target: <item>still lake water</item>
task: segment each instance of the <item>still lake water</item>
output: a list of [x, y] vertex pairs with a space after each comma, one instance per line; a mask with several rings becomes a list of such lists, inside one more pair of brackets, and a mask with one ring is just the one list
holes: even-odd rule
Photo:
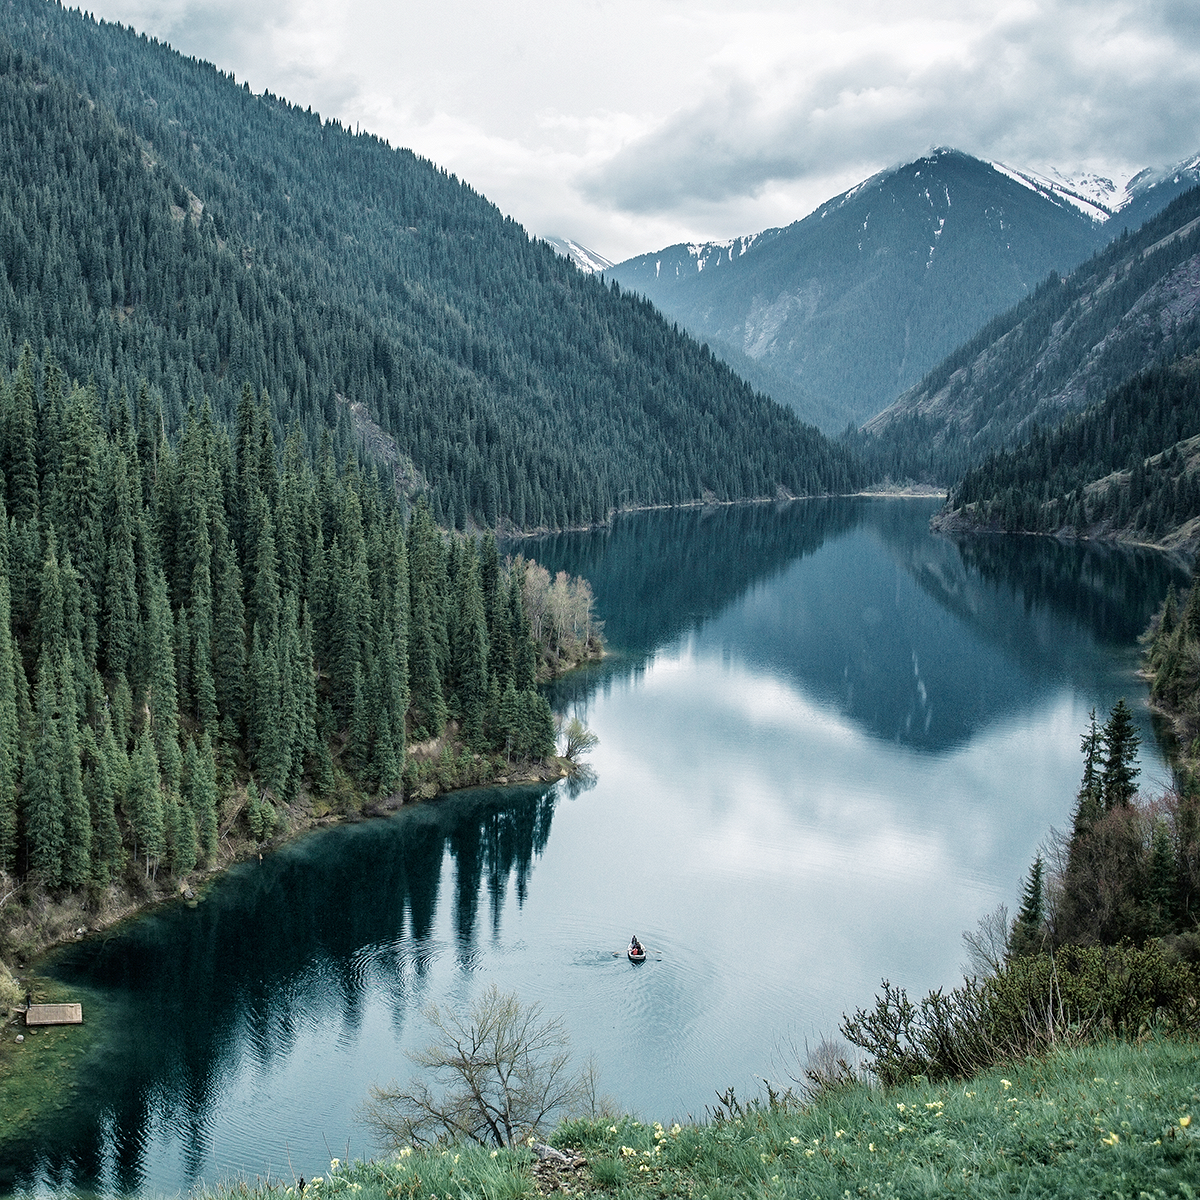
[[[869, 1004], [883, 977], [917, 992], [960, 980], [963, 931], [1002, 901], [1013, 907], [1026, 869], [1051, 828], [1068, 823], [1081, 768], [1079, 738], [1093, 705], [1102, 715], [1124, 694], [1140, 715], [1143, 783], [1167, 782], [1136, 675], [1138, 634], [1179, 569], [1159, 555], [1010, 537], [956, 543], [928, 533], [932, 501], [858, 499], [630, 516], [606, 531], [521, 544], [522, 552], [591, 580], [612, 654], [604, 663], [561, 680], [550, 695], [558, 712], [579, 712], [598, 735], [592, 788], [483, 789], [412, 807], [394, 817], [316, 834], [223, 877], [195, 910], [175, 905], [58, 953], [44, 968], [81, 996], [98, 1038], [70, 1096], [17, 1143], [0, 1145], [0, 1191], [175, 1192], [230, 1176], [317, 1174], [333, 1155], [365, 1156], [374, 1149], [355, 1112], [372, 1082], [410, 1075], [407, 1053], [427, 1040], [426, 1004], [465, 1006], [493, 981], [566, 1020], [577, 1056], [594, 1055], [604, 1092], [649, 1120], [701, 1115], [727, 1085], [748, 1096], [801, 1071], [795, 1052], [836, 1031], [842, 1012]], [[635, 930], [652, 952], [640, 968], [615, 955]]]

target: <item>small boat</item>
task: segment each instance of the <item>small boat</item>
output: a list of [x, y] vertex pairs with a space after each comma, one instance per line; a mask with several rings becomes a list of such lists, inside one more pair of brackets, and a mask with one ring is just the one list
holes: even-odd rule
[[631, 942], [627, 950], [628, 956], [631, 962], [640, 963], [645, 961], [647, 953], [644, 946], [637, 942]]

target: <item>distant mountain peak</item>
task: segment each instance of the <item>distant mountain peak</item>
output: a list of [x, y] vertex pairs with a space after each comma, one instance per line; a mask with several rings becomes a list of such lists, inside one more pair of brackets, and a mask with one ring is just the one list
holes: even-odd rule
[[602, 273], [614, 265], [611, 261], [596, 252], [569, 238], [545, 237], [545, 241], [561, 256], [569, 260], [582, 271], [588, 274]]

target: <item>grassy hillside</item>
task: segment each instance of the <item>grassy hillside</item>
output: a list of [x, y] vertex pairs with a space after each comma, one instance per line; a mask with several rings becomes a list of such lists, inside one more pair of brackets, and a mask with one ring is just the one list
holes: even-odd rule
[[[353, 1196], [358, 1200], [434, 1195], [515, 1197], [560, 1191], [589, 1196], [697, 1198], [724, 1200], [749, 1196], [809, 1200], [813, 1197], [959, 1195], [980, 1199], [1042, 1194], [1062, 1197], [1149, 1196], [1192, 1200], [1200, 1170], [1200, 1051], [1194, 1043], [1153, 1040], [1139, 1047], [1117, 1042], [1078, 1048], [983, 1073], [967, 1082], [934, 1086], [919, 1081], [886, 1091], [860, 1085], [830, 1091], [806, 1106], [786, 1102], [723, 1106], [705, 1123], [646, 1124], [628, 1116], [565, 1123], [551, 1141], [586, 1162], [580, 1166], [537, 1165], [531, 1152], [457, 1146], [350, 1164], [335, 1163], [322, 1181], [309, 1180], [301, 1193], [293, 1180], [250, 1189], [249, 1195]], [[213, 1193], [217, 1200], [246, 1193], [239, 1189]]]

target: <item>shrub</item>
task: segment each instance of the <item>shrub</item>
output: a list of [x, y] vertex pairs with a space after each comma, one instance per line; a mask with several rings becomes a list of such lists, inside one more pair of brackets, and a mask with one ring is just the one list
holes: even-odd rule
[[1126, 943], [1113, 947], [1064, 947], [1055, 955], [1042, 954], [1014, 959], [992, 977], [982, 981], [968, 979], [961, 988], [933, 991], [914, 1006], [904, 990], [885, 981], [872, 1011], [861, 1010], [843, 1020], [842, 1034], [869, 1055], [868, 1066], [884, 1085], [894, 1085], [920, 1075], [932, 1080], [967, 1077], [1005, 1060], [1043, 1053], [1052, 1047], [1110, 1035], [1135, 1036], [1152, 1027], [1188, 1034], [1200, 1029], [1200, 969], [1166, 953], [1156, 941], [1139, 948]]

